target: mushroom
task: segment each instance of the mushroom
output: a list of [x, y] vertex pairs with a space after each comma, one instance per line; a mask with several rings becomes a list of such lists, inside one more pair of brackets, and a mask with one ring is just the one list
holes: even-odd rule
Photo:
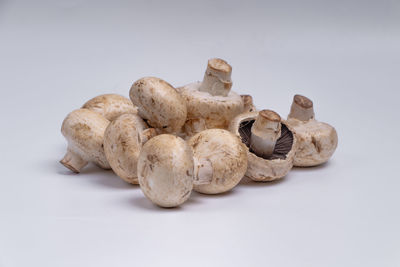
[[186, 105], [183, 99], [173, 86], [161, 79], [153, 77], [146, 77], [138, 80], [133, 84], [130, 90], [130, 97], [132, 101], [138, 108], [138, 114], [152, 127], [156, 128], [161, 133], [177, 133], [181, 129], [185, 122], [187, 113]]
[[104, 152], [109, 163], [114, 172], [122, 179], [129, 183], [138, 184], [137, 171], [137, 162], [142, 145], [149, 139], [155, 135], [155, 131], [153, 128], [149, 128], [143, 120], [136, 114], [127, 113], [120, 116], [111, 122], [106, 129], [104, 135]]
[[[231, 76], [232, 68], [226, 61], [216, 58], [208, 60], [208, 65], [202, 82], [197, 82], [189, 84], [177, 89], [185, 99], [187, 106], [187, 122], [184, 129], [189, 136], [206, 129], [218, 128], [227, 129], [231, 120], [243, 111], [243, 102], [241, 96], [230, 90], [232, 86]], [[193, 122], [196, 125], [193, 127]], [[197, 126], [202, 125], [202, 127]]]
[[306, 97], [301, 95], [295, 95], [293, 101], [290, 112], [288, 116], [287, 124], [291, 126], [296, 134], [299, 146], [294, 159], [294, 166], [304, 167], [315, 166], [324, 163], [330, 159], [336, 149], [338, 142], [338, 137], [335, 128], [328, 124], [315, 120], [313, 105], [312, 101]]
[[220, 129], [209, 129], [201, 132], [191, 137], [188, 141], [189, 145], [192, 147], [194, 160], [194, 190], [201, 193], [208, 194], [217, 194], [229, 191], [237, 185], [245, 174], [247, 167], [247, 154], [245, 146], [238, 137], [226, 130]]
[[193, 162], [192, 151], [185, 141], [181, 138], [170, 134], [162, 134], [152, 138], [144, 144], [140, 153], [138, 161], [138, 175], [140, 187], [147, 198], [157, 205], [163, 207], [176, 207], [186, 201], [189, 197], [193, 187]]
[[240, 95], [242, 99], [244, 106], [243, 113], [249, 112], [253, 112], [258, 111], [253, 103], [253, 99], [251, 95]]
[[263, 110], [259, 112], [252, 112], [240, 114], [231, 122], [230, 131], [241, 137], [242, 142], [246, 145], [248, 156], [248, 168], [245, 175], [255, 181], [272, 181], [283, 177], [289, 172], [293, 165], [294, 156], [297, 148], [296, 139], [293, 132], [286, 122], [282, 121], [279, 115], [273, 111], [269, 110]]
[[82, 168], [88, 164], [88, 162], [92, 162], [104, 169], [109, 169], [110, 167], [105, 156], [103, 146], [103, 140], [104, 132], [109, 123], [108, 120], [96, 112], [88, 109], [77, 109], [68, 114], [64, 121], [63, 120], [61, 131], [68, 143], [67, 153], [60, 162], [66, 167], [76, 173], [79, 173]]
[[91, 99], [85, 103], [82, 107], [88, 109], [92, 110], [98, 113], [107, 119], [111, 121], [118, 117], [120, 115], [126, 113], [130, 113], [135, 114], [137, 113], [137, 109], [128, 98], [117, 94], [103, 94], [105, 95], [100, 95]]

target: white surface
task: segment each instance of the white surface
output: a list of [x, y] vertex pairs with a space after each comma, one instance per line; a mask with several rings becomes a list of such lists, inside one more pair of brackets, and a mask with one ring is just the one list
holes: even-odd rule
[[[115, 1], [111, 4], [98, 1], [4, 1], [0, 2], [0, 70], [1, 110], [0, 247], [0, 266], [308, 266], [400, 266], [400, 202], [398, 101], [399, 97], [400, 56], [399, 1], [266, 1], [240, 3], [228, 1], [165, 2], [159, 1]], [[72, 174], [58, 163], [65, 152], [66, 143], [60, 132], [60, 125], [66, 114], [98, 94], [113, 92], [127, 95], [132, 82], [143, 76], [158, 76], [177, 86], [202, 79], [207, 59], [216, 56], [226, 59], [233, 67], [234, 91], [252, 94], [258, 107], [274, 109], [285, 117], [288, 113], [293, 94], [300, 93], [314, 99], [317, 118], [335, 126], [339, 135], [339, 146], [332, 160], [324, 166], [307, 169], [294, 169], [284, 180], [274, 183], [243, 183], [228, 194], [217, 196], [193, 194], [189, 202], [177, 209], [159, 209], [145, 199], [139, 188], [125, 183], [113, 174], [91, 166], [78, 175]]]

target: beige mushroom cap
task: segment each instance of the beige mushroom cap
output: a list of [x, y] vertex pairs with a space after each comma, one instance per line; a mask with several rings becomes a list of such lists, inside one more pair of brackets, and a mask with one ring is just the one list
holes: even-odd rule
[[273, 154], [268, 158], [263, 158], [258, 156], [249, 149], [250, 144], [251, 128], [258, 115], [258, 112], [250, 112], [238, 115], [231, 123], [229, 128], [231, 132], [241, 137], [242, 142], [246, 145], [248, 156], [248, 167], [245, 175], [255, 181], [271, 181], [282, 178], [290, 171], [293, 166], [294, 157], [297, 149], [297, 140], [291, 128], [285, 121], [281, 121], [281, 132], [280, 136], [277, 140]]
[[136, 114], [123, 114], [111, 122], [106, 129], [104, 136], [104, 152], [111, 167], [118, 176], [127, 182], [134, 184], [138, 184], [137, 171], [137, 164], [140, 151], [144, 142], [151, 138], [155, 131], [149, 131], [155, 129], [149, 129], [144, 121]]
[[146, 77], [136, 81], [132, 86], [130, 90], [130, 97], [132, 101], [138, 108], [138, 113], [142, 118], [147, 120], [147, 123], [151, 126], [162, 130], [162, 132], [169, 133], [177, 133], [182, 127], [186, 120], [187, 112], [186, 103], [173, 86], [161, 79], [153, 77]]
[[328, 161], [336, 150], [338, 142], [338, 136], [335, 128], [328, 124], [315, 120], [315, 116], [312, 101], [306, 97], [301, 95], [295, 95], [293, 101], [287, 122], [293, 129], [296, 134], [299, 145], [298, 151], [296, 153], [294, 161], [294, 165], [300, 167], [309, 167], [319, 165]]
[[185, 100], [187, 105], [187, 120], [194, 120], [203, 119], [205, 124], [206, 129], [220, 128], [224, 129], [228, 128], [230, 121], [243, 111], [243, 102], [241, 96], [231, 90], [227, 96], [214, 96], [207, 92], [199, 91], [201, 85], [201, 81], [200, 82], [192, 83], [177, 89], [181, 94]]
[[79, 173], [81, 169], [90, 162], [92, 162], [105, 169], [109, 169], [110, 167], [105, 156], [103, 146], [103, 139], [105, 130], [109, 123], [109, 121], [99, 114], [91, 110], [85, 109], [78, 109], [71, 112], [63, 121], [61, 131], [68, 143], [68, 151], [64, 158], [60, 162], [66, 167], [74, 172]]
[[82, 107], [88, 109], [92, 110], [98, 113], [107, 119], [111, 121], [113, 120], [122, 114], [128, 113], [137, 114], [137, 108], [133, 104], [131, 100], [123, 96], [116, 94], [103, 94], [105, 95], [100, 95], [91, 99], [85, 103]]
[[147, 198], [157, 205], [163, 207], [174, 207], [179, 205], [186, 201], [189, 197], [193, 186], [193, 158], [191, 149], [183, 139], [173, 135], [163, 134], [152, 138], [144, 145], [140, 153], [138, 163], [138, 174], [140, 187]]
[[187, 107], [187, 119], [184, 130], [187, 135], [190, 136], [203, 130], [216, 128], [227, 129], [231, 120], [236, 116], [244, 111], [244, 104], [241, 96], [231, 91], [232, 83], [231, 77], [232, 67], [224, 60], [217, 58], [213, 58], [208, 61], [207, 68], [202, 82], [197, 82], [186, 85], [177, 89], [186, 101]]
[[296, 119], [288, 119], [287, 122], [293, 129], [296, 134], [299, 146], [294, 159], [294, 166], [305, 167], [317, 166], [326, 162], [333, 156], [338, 144], [338, 136], [336, 130], [331, 125], [312, 119], [306, 122], [300, 121]]
[[245, 146], [238, 137], [228, 131], [221, 129], [210, 129], [201, 132], [190, 138], [188, 142], [192, 148], [195, 165], [194, 174], [194, 190], [201, 193], [210, 194], [216, 194], [228, 191], [235, 187], [240, 181], [246, 172], [247, 166], [247, 154]]

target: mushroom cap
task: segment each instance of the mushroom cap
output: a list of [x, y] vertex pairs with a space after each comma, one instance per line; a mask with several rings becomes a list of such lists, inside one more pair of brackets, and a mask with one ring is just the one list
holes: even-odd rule
[[68, 148], [85, 160], [96, 164], [102, 168], [107, 169], [111, 168], [104, 153], [103, 142], [104, 133], [109, 123], [109, 121], [98, 113], [88, 109], [77, 109], [68, 114], [64, 121], [63, 120], [61, 131], [68, 143]]
[[82, 107], [88, 109], [92, 110], [98, 113], [107, 119], [111, 121], [113, 120], [122, 114], [128, 113], [137, 114], [137, 108], [133, 104], [131, 100], [123, 96], [116, 94], [104, 94], [95, 97], [86, 102]]
[[184, 100], [173, 86], [161, 79], [154, 77], [146, 77], [138, 80], [133, 84], [130, 90], [130, 97], [132, 101], [138, 108], [138, 114], [144, 119], [146, 119], [148, 124], [153, 127], [161, 129], [166, 133], [174, 133], [179, 131], [186, 121], [187, 111], [186, 104]]
[[218, 128], [227, 129], [231, 120], [243, 111], [244, 105], [241, 96], [232, 91], [231, 90], [227, 96], [214, 96], [207, 92], [200, 91], [198, 90], [202, 82], [195, 83], [192, 83], [177, 89], [181, 94], [185, 100], [187, 105], [187, 119], [189, 120], [201, 118], [205, 120], [205, 124], [207, 129]]
[[294, 166], [303, 167], [307, 167], [319, 165], [328, 161], [336, 150], [338, 142], [338, 136], [335, 128], [330, 125], [329, 124], [312, 119], [306, 122], [295, 119], [288, 119], [287, 122], [293, 129], [296, 134], [299, 146], [294, 159]]
[[159, 206], [164, 207], [174, 207], [179, 205], [186, 201], [189, 197], [193, 186], [193, 158], [191, 149], [183, 139], [173, 135], [163, 134], [152, 138], [143, 146], [139, 156], [138, 165], [138, 173], [139, 183], [142, 190], [146, 197]]
[[142, 147], [141, 133], [147, 128], [146, 123], [136, 114], [123, 114], [110, 123], [105, 131], [104, 138], [104, 152], [111, 167], [118, 176], [127, 182], [134, 184], [138, 184], [137, 171], [137, 164], [140, 151]]
[[293, 131], [286, 121], [281, 121], [281, 135], [277, 140], [273, 154], [270, 158], [263, 158], [258, 156], [249, 149], [251, 128], [258, 115], [258, 112], [251, 112], [238, 115], [231, 123], [229, 128], [231, 132], [239, 136], [244, 144], [246, 144], [246, 148], [248, 155], [248, 168], [245, 175], [255, 181], [271, 181], [282, 178], [290, 171], [293, 166], [294, 157], [297, 149], [297, 141]]
[[[192, 147], [195, 164], [201, 164], [201, 166], [195, 166], [195, 170], [199, 170], [203, 167], [204, 169], [205, 162], [213, 169], [208, 171], [212, 176], [208, 184], [194, 184], [194, 190], [201, 193], [210, 194], [216, 194], [228, 191], [235, 187], [243, 177], [247, 168], [247, 154], [245, 146], [238, 137], [226, 130], [220, 129], [210, 129], [200, 132], [189, 139], [188, 143]], [[200, 172], [194, 173], [195, 179], [196, 179]]]

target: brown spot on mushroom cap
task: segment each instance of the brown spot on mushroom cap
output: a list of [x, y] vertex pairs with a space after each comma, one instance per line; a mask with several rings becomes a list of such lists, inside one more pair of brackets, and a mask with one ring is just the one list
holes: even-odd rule
[[304, 96], [296, 94], [293, 99], [294, 102], [298, 105], [306, 109], [314, 107], [313, 106], [313, 102], [308, 98]]
[[260, 116], [267, 120], [275, 122], [281, 122], [281, 117], [275, 112], [271, 110], [263, 110], [259, 112], [259, 116]]
[[219, 58], [213, 58], [208, 61], [208, 66], [213, 69], [217, 71], [224, 72], [230, 72], [232, 71], [232, 67], [224, 60]]
[[319, 153], [321, 152], [321, 148], [319, 143], [315, 136], [312, 136], [311, 138], [311, 142], [314, 146], [318, 154]]

